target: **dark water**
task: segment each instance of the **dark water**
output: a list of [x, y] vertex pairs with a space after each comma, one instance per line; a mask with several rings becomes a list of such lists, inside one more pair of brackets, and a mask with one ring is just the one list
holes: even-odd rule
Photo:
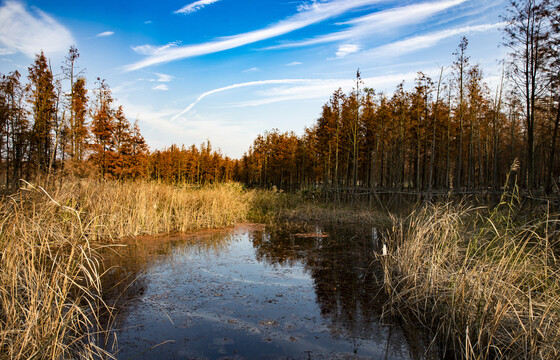
[[423, 346], [419, 334], [404, 330], [398, 325], [380, 323], [382, 298], [373, 254], [378, 245], [376, 229], [359, 230], [285, 224], [267, 228], [256, 225], [244, 225], [220, 232], [205, 232], [183, 237], [137, 239], [108, 262], [114, 265], [105, 280], [105, 288], [113, 289], [106, 294], [107, 303], [114, 304], [118, 310], [113, 326], [117, 341], [112, 336], [106, 347], [117, 352], [118, 359], [384, 359], [422, 358]]

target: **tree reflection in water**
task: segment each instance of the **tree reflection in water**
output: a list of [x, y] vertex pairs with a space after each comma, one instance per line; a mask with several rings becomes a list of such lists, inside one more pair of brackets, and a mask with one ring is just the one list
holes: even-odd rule
[[[209, 358], [219, 358], [226, 353], [263, 358], [277, 357], [306, 358], [348, 358], [370, 356], [389, 358], [422, 358], [423, 341], [417, 341], [416, 332], [404, 332], [399, 325], [380, 325], [381, 309], [385, 301], [380, 286], [382, 277], [373, 255], [377, 247], [377, 232], [370, 229], [323, 225], [306, 225], [285, 223], [267, 227], [250, 225], [217, 231], [209, 231], [171, 237], [133, 239], [113, 256], [107, 256], [104, 266], [109, 269], [105, 277], [106, 301], [116, 309], [116, 319], [112, 326], [119, 338], [121, 358], [129, 357], [171, 339], [175, 342], [150, 350], [148, 358], [170, 359], [185, 356], [195, 358], [202, 354]], [[104, 348], [114, 350], [113, 336]]]
[[[379, 248], [378, 229], [365, 229], [357, 226], [323, 225], [306, 225], [294, 223], [285, 223], [266, 226], [266, 231], [251, 233], [257, 259], [273, 265], [292, 266], [300, 262], [313, 279], [316, 299], [323, 317], [330, 320], [328, 324], [332, 336], [352, 338], [357, 346], [360, 339], [387, 337], [387, 354], [392, 352], [389, 347], [403, 345], [390, 340], [393, 326], [386, 327], [387, 332], [383, 333], [379, 324], [381, 320], [381, 311], [386, 301], [382, 287], [382, 271], [378, 264], [374, 262], [374, 252]], [[405, 334], [411, 347], [424, 347], [419, 342], [416, 332]]]

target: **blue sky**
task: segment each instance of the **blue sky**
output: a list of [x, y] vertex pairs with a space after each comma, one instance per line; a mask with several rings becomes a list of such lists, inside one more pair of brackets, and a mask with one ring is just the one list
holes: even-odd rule
[[8, 1], [0, 1], [0, 72], [5, 74], [16, 69], [26, 75], [35, 54], [42, 49], [49, 58], [56, 74], [70, 45], [74, 44], [81, 54], [77, 64], [85, 70], [89, 88], [93, 88], [96, 77], [105, 78], [130, 121], [138, 119], [143, 133], [152, 150], [175, 144], [200, 144], [208, 139], [227, 156], [240, 157], [259, 133], [275, 128], [302, 133], [305, 126], [311, 126], [320, 114], [321, 107], [339, 86], [348, 91], [352, 89], [356, 70], [360, 69], [365, 85], [390, 94], [400, 81], [412, 86], [417, 70], [437, 78], [441, 66], [449, 74], [454, 52], [463, 35], [469, 39], [468, 53], [472, 64], [481, 64], [487, 81], [492, 87], [497, 81], [501, 68], [498, 62], [506, 56], [506, 49], [501, 46], [500, 17], [506, 5], [504, 1], [467, 0], [394, 1], [386, 0], [334, 0], [312, 1], [288, 0], [238, 0], [106, 1], [58, 1], [48, 0]]

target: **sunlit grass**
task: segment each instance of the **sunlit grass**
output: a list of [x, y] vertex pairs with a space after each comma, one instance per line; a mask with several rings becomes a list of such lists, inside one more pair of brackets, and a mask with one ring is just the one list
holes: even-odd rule
[[108, 310], [102, 300], [101, 278], [98, 251], [103, 243], [117, 243], [119, 239], [136, 235], [181, 232], [202, 228], [224, 227], [246, 219], [251, 208], [254, 192], [243, 190], [239, 184], [224, 184], [201, 187], [176, 186], [145, 182], [107, 182], [88, 179], [76, 180], [64, 180], [45, 189], [25, 182], [19, 192], [0, 201], [0, 358], [26, 359], [31, 358], [50, 359], [111, 357], [99, 345], [99, 332], [103, 330], [99, 322], [100, 312]]
[[521, 212], [513, 197], [492, 210], [445, 204], [425, 207], [413, 213], [405, 220], [395, 218], [393, 232], [388, 239], [389, 255], [381, 257], [385, 270], [385, 287], [391, 299], [390, 309], [392, 313], [430, 328], [438, 338], [442, 349], [457, 358], [475, 359], [502, 358], [535, 359], [551, 359], [560, 357], [560, 290], [559, 263], [556, 257], [560, 249], [560, 218], [541, 208], [532, 213]]

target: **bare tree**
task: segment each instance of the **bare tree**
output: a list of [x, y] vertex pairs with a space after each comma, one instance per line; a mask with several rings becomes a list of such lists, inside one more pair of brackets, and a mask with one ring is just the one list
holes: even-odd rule
[[545, 5], [543, 0], [512, 0], [504, 18], [507, 22], [505, 29], [505, 45], [510, 48], [509, 78], [512, 82], [516, 92], [520, 95], [524, 103], [525, 111], [525, 124], [527, 135], [526, 179], [528, 188], [531, 189], [535, 187], [535, 113], [537, 100], [543, 93], [544, 89], [545, 59], [545, 42], [549, 31], [547, 17], [545, 13]]

